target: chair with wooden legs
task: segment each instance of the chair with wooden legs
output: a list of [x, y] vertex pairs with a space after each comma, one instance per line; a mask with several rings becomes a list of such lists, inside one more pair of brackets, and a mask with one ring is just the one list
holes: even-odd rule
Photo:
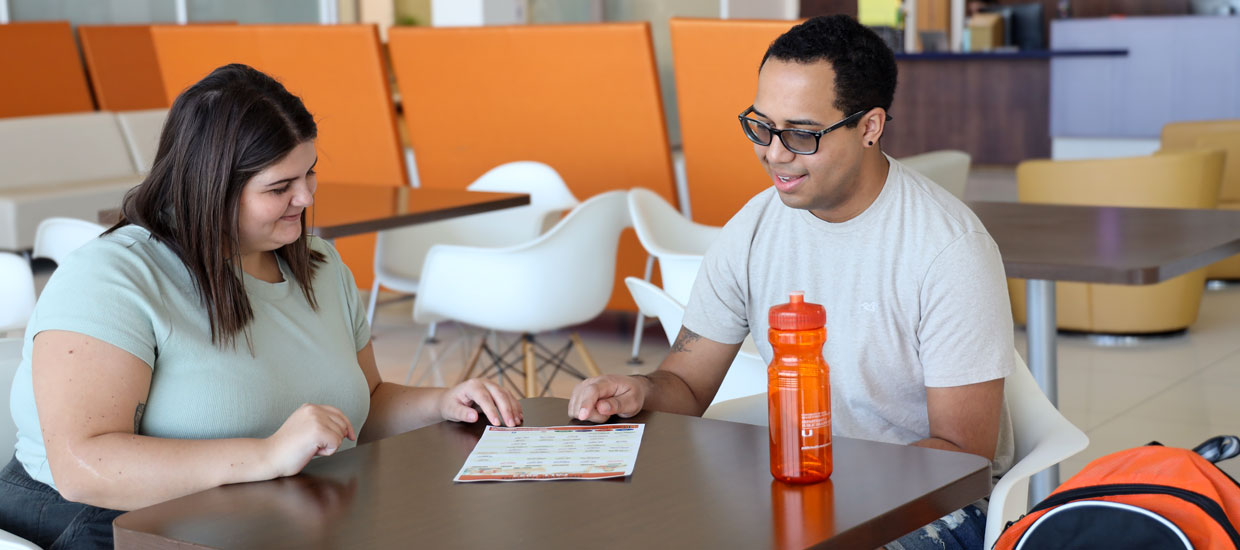
[[[479, 376], [497, 375], [501, 382], [528, 397], [546, 394], [557, 374], [561, 372], [580, 378], [601, 374], [578, 335], [571, 334], [568, 343], [553, 351], [538, 341], [534, 335], [559, 330], [591, 320], [604, 310], [612, 293], [620, 233], [631, 224], [625, 191], [613, 191], [599, 194], [580, 204], [550, 230], [532, 241], [506, 248], [485, 248], [450, 245], [434, 245], [427, 254], [413, 316], [417, 323], [455, 321], [496, 333], [520, 333], [520, 339], [507, 345], [498, 344], [499, 337], [485, 338], [472, 353], [464, 375], [470, 378], [484, 353], [490, 363]], [[567, 357], [575, 348], [586, 372], [569, 365]], [[514, 371], [524, 372], [524, 382], [519, 384], [509, 374]]]

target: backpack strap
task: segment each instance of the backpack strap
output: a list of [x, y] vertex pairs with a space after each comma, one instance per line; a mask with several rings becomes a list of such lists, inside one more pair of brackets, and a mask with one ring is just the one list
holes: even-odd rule
[[1233, 435], [1227, 435], [1210, 438], [1193, 449], [1198, 454], [1211, 463], [1216, 463], [1240, 455], [1240, 438]]

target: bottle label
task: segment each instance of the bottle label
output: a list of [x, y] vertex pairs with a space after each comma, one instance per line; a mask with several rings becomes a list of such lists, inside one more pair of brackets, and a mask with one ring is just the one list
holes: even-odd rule
[[810, 413], [802, 413], [801, 418], [801, 450], [804, 451], [822, 448], [830, 446], [831, 415], [830, 410]]

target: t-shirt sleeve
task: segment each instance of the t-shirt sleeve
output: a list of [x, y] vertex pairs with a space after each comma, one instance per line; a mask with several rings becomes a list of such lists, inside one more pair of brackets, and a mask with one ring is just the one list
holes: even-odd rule
[[152, 267], [123, 245], [112, 241], [96, 240], [75, 251], [55, 270], [41, 293], [30, 323], [30, 329], [36, 335], [43, 331], [58, 330], [79, 333], [113, 345], [135, 356], [153, 368], [160, 339], [156, 333], [155, 312], [164, 307], [159, 289], [152, 286], [156, 279], [149, 274]]
[[1013, 359], [1013, 325], [1005, 276], [998, 248], [989, 235], [981, 232], [969, 232], [959, 237], [942, 251], [932, 262], [923, 281], [920, 298], [922, 313], [918, 329], [920, 359], [923, 366], [926, 387], [948, 387], [972, 384], [1005, 377], [1011, 371]]
[[371, 329], [366, 317], [366, 310], [361, 299], [359, 291], [351, 271], [343, 261], [337, 250], [332, 245], [321, 239], [315, 239], [319, 242], [317, 248], [327, 256], [327, 262], [339, 275], [338, 281], [339, 289], [343, 294], [355, 342], [355, 350], [359, 352], [370, 342], [371, 334]]
[[734, 218], [722, 231], [705, 255], [691, 291], [682, 324], [686, 328], [706, 338], [720, 343], [733, 344], [742, 342], [749, 332], [747, 309], [748, 297], [747, 263], [752, 235], [744, 235], [744, 220]]

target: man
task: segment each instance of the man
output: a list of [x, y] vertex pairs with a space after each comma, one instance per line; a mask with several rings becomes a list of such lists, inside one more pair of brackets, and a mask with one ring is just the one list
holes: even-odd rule
[[[788, 299], [789, 291], [804, 290], [806, 300], [826, 307], [828, 338], [822, 353], [831, 367], [833, 434], [970, 453], [990, 459], [996, 474], [1010, 466], [1013, 450], [1002, 385], [1013, 361], [1012, 322], [1001, 260], [996, 245], [973, 213], [950, 193], [885, 155], [879, 148], [897, 80], [893, 54], [874, 33], [846, 16], [814, 18], [793, 28], [772, 43], [761, 62], [755, 103], [741, 114], [741, 125], [772, 182], [729, 221], [704, 260], [688, 304], [680, 334], [660, 367], [648, 376], [604, 376], [587, 379], [574, 389], [568, 409], [572, 418], [601, 422], [613, 415], [628, 417], [644, 408], [700, 416], [710, 403], [746, 335], [751, 333], [766, 361], [773, 357], [767, 336], [767, 309]], [[984, 511], [973, 504], [891, 544], [889, 548], [979, 548], [984, 530]]]

